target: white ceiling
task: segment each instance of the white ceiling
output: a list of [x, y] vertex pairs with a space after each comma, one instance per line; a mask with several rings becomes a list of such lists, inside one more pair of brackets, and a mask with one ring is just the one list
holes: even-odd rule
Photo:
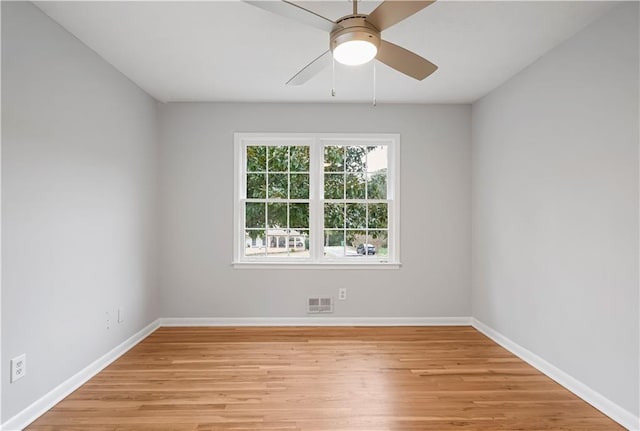
[[[258, 101], [349, 102], [372, 101], [373, 73], [371, 64], [357, 67], [336, 66], [336, 98], [331, 98], [331, 67], [325, 70], [303, 86], [293, 87], [283, 85], [296, 72], [328, 48], [328, 35], [322, 32], [239, 1], [169, 2], [36, 2], [37, 6], [159, 101]], [[438, 65], [440, 69], [420, 83], [377, 62], [377, 101], [382, 102], [439, 103], [468, 103], [476, 100], [501, 84], [552, 48], [613, 7], [611, 2], [534, 1], [530, 2], [476, 1], [468, 2], [441, 0], [384, 32], [382, 37], [415, 52]], [[333, 19], [349, 14], [352, 6], [347, 0], [300, 3], [305, 7]], [[360, 5], [361, 12], [369, 12], [380, 2], [366, 1]]]

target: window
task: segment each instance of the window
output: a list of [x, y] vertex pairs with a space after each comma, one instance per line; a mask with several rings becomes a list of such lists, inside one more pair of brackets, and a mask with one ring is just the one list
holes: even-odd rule
[[235, 219], [234, 264], [238, 266], [339, 266], [398, 267], [399, 182], [397, 177], [399, 148], [399, 135], [313, 134], [278, 134], [236, 133], [235, 138]]

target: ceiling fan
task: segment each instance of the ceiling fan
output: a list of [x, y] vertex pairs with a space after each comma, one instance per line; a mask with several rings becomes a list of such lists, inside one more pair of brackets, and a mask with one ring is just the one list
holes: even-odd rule
[[286, 85], [302, 85], [330, 64], [333, 59], [345, 65], [358, 65], [367, 63], [375, 58], [388, 66], [417, 80], [422, 80], [437, 70], [437, 66], [416, 54], [381, 38], [381, 32], [435, 2], [435, 0], [424, 1], [416, 0], [405, 1], [391, 0], [384, 1], [369, 15], [357, 13], [357, 0], [353, 0], [353, 13], [339, 19], [335, 22], [287, 0], [275, 1], [253, 0], [245, 0], [245, 2], [260, 8], [329, 32], [329, 49], [312, 61], [289, 80]]

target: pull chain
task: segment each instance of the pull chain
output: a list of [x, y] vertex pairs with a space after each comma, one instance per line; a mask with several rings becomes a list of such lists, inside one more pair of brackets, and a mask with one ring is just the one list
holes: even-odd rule
[[373, 105], [375, 108], [376, 104], [376, 64], [374, 59], [373, 64]]
[[332, 55], [332, 83], [331, 96], [334, 97], [335, 97], [336, 94], [335, 89], [335, 60]]

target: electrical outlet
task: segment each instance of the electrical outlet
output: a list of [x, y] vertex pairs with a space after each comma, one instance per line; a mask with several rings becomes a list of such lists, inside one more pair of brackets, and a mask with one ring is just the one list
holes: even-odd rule
[[118, 308], [118, 315], [117, 319], [118, 323], [123, 323], [124, 321], [124, 312], [123, 308]]
[[345, 287], [343, 287], [338, 289], [338, 299], [341, 300], [346, 300], [347, 298], [347, 288]]
[[26, 353], [16, 357], [10, 360], [11, 378], [11, 383], [15, 382], [26, 375]]

